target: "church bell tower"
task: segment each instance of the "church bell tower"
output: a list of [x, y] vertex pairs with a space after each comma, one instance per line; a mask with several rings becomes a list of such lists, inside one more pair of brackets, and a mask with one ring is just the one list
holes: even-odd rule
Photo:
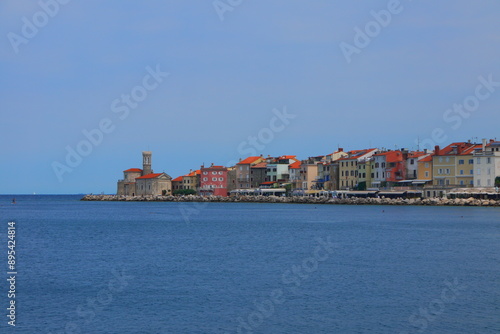
[[146, 175], [150, 174], [153, 172], [151, 168], [151, 162], [152, 152], [148, 151], [144, 151], [143, 153], [142, 151], [143, 157], [143, 176]]

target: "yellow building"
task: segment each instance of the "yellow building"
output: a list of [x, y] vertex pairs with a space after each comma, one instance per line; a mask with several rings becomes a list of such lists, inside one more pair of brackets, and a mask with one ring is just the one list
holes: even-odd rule
[[417, 161], [418, 167], [418, 174], [417, 179], [420, 180], [432, 180], [433, 176], [433, 157], [434, 156], [430, 155], [422, 159]]
[[432, 161], [432, 171], [433, 185], [447, 188], [473, 186], [474, 170], [474, 164], [473, 153], [476, 148], [480, 148], [482, 145], [463, 142], [457, 142], [449, 145], [441, 150], [437, 146]]
[[[363, 161], [365, 161], [378, 151], [376, 149], [365, 149], [363, 150], [356, 150], [348, 152], [348, 156], [337, 160], [339, 164], [339, 185], [341, 190], [352, 189], [358, 185], [358, 174], [359, 176], [358, 164]], [[365, 168], [365, 174], [366, 172], [366, 166]], [[366, 180], [366, 174], [365, 177]]]

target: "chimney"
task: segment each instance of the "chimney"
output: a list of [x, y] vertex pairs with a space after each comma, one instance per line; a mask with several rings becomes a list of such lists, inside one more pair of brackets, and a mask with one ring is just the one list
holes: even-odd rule
[[482, 152], [485, 152], [486, 150], [487, 139], [485, 138], [483, 138], [482, 141]]
[[340, 152], [343, 152], [343, 148], [338, 148], [339, 153]]
[[211, 164], [211, 167], [215, 166], [214, 165], [213, 161]]
[[440, 155], [440, 149], [439, 145], [437, 145], [436, 144], [434, 153], [436, 156]]
[[243, 161], [241, 160], [243, 159], [239, 158], [239, 162]]
[[428, 154], [428, 150], [426, 147], [424, 150], [424, 154]]
[[496, 140], [493, 139], [490, 139], [489, 142], [492, 143]]

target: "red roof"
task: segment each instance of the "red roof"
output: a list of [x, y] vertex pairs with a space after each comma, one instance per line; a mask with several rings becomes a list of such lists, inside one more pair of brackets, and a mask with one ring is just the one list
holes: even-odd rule
[[261, 185], [271, 185], [277, 182], [269, 181], [267, 182], [262, 182]]
[[[455, 142], [439, 150], [439, 154], [437, 155], [471, 155], [475, 148], [480, 148], [483, 146], [480, 144], [474, 144], [466, 142]], [[458, 152], [454, 150], [461, 150], [461, 153], [456, 153]]]
[[289, 169], [300, 169], [301, 165], [301, 161], [297, 161], [289, 165]]
[[156, 178], [164, 173], [152, 173], [147, 175], [146, 175], [136, 178], [137, 179], [149, 179]]
[[138, 172], [142, 173], [142, 169], [136, 168], [131, 168], [123, 171], [124, 172]]
[[376, 154], [373, 156], [386, 156], [386, 162], [399, 162], [403, 161], [403, 155], [401, 151], [397, 150], [398, 151], [389, 151], [381, 153]]
[[432, 154], [428, 156], [424, 158], [423, 157], [420, 161], [419, 159], [419, 162], [429, 162], [433, 160], [432, 157], [433, 159], [433, 154]]
[[250, 164], [254, 163], [261, 158], [263, 157], [259, 156], [251, 156], [253, 157], [249, 157], [245, 159], [238, 163], [238, 165], [243, 164]]
[[280, 157], [278, 158], [280, 159], [292, 159], [296, 158], [296, 155], [284, 155]]
[[195, 170], [197, 171], [193, 171], [183, 176], [190, 177], [192, 177], [198, 175], [202, 174], [201, 173], [201, 171], [199, 170]]
[[265, 162], [261, 162], [254, 165], [250, 167], [252, 168], [265, 168], [267, 167], [267, 163]]
[[422, 156], [426, 154], [425, 152], [419, 151], [415, 151], [413, 152], [409, 152], [408, 154], [408, 158], [417, 158]]
[[184, 179], [182, 178], [184, 177], [180, 176], [172, 180], [172, 182], [180, 182]]

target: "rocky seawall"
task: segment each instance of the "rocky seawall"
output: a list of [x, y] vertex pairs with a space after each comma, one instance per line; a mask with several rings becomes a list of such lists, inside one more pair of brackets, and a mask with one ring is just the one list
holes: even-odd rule
[[444, 198], [406, 199], [398, 198], [394, 199], [386, 198], [348, 198], [344, 199], [319, 197], [288, 197], [266, 196], [242, 196], [234, 197], [200, 196], [193, 195], [183, 196], [129, 196], [107, 195], [94, 195], [86, 195], [80, 200], [85, 201], [131, 201], [154, 202], [235, 202], [262, 203], [318, 204], [368, 205], [420, 205], [443, 206], [500, 206], [500, 200], [495, 200], [468, 198], [462, 198], [450, 199]]

